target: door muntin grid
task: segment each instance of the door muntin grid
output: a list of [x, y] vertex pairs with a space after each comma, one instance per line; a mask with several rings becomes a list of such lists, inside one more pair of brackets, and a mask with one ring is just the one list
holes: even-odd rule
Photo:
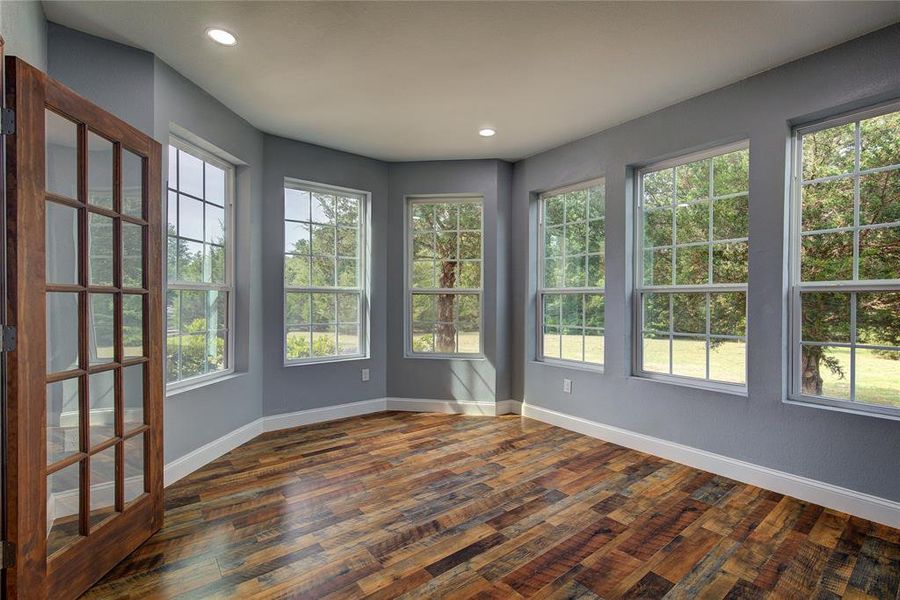
[[45, 111], [45, 227], [48, 372], [46, 378], [47, 555], [53, 555], [108, 522], [148, 491], [146, 461], [148, 375], [148, 290], [146, 283], [149, 225], [147, 221], [147, 158], [48, 107]]

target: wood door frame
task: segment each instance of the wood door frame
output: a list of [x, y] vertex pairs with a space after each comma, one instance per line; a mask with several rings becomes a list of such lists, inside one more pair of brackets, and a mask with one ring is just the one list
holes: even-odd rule
[[[161, 144], [17, 58], [5, 59], [7, 106], [16, 110], [16, 134], [6, 136], [7, 208], [7, 323], [18, 328], [17, 348], [7, 355], [8, 429], [8, 540], [14, 545], [15, 563], [7, 572], [6, 590], [9, 598], [70, 598], [79, 595], [161, 526], [163, 510], [163, 467], [162, 430], [163, 384], [162, 363]], [[118, 143], [114, 156], [119, 163], [122, 147], [144, 157], [144, 219], [143, 238], [146, 296], [143, 325], [147, 372], [144, 393], [146, 431], [144, 465], [148, 494], [125, 507], [120, 515], [87, 537], [81, 537], [49, 561], [46, 552], [47, 503], [46, 452], [46, 296], [44, 227], [46, 206], [44, 112], [48, 106]], [[79, 201], [86, 203], [78, 219], [87, 222], [85, 170], [86, 134], [82, 133], [79, 144]], [[114, 197], [120, 197], [119, 178], [114, 178]], [[79, 239], [79, 252], [85, 252], [85, 239]], [[85, 238], [86, 230], [82, 222], [78, 238]], [[84, 499], [82, 495], [81, 519], [86, 519]], [[114, 243], [121, 244], [119, 236], [113, 235]], [[121, 325], [117, 309], [115, 325]]]

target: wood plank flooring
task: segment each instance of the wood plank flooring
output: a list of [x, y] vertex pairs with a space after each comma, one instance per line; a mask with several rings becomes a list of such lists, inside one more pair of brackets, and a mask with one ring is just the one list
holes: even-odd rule
[[167, 489], [165, 527], [92, 588], [84, 598], [326, 598], [330, 599], [387, 598], [580, 598], [872, 598], [897, 600], [900, 594], [900, 531], [521, 417], [483, 417], [406, 413], [381, 413], [262, 435]]

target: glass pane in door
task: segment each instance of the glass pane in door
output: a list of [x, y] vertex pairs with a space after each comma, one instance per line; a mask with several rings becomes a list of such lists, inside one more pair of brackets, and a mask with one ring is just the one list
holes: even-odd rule
[[125, 468], [124, 479], [124, 500], [126, 504], [136, 499], [145, 492], [144, 458], [145, 456], [145, 435], [143, 432], [125, 440], [124, 445], [124, 450], [125, 454], [124, 459]]
[[115, 436], [115, 370], [109, 370], [91, 374], [89, 379], [90, 415], [89, 447], [93, 448]]
[[141, 157], [127, 150], [122, 150], [122, 178], [123, 182], [122, 199], [122, 213], [126, 215], [139, 218], [143, 218], [143, 162]]
[[122, 286], [129, 288], [143, 288], [143, 226], [122, 221]]
[[113, 219], [96, 213], [89, 213], [88, 245], [89, 249], [89, 284], [99, 286], [113, 286]]
[[46, 294], [46, 310], [47, 316], [46, 329], [47, 345], [46, 349], [47, 357], [47, 373], [56, 373], [78, 368], [78, 293], [56, 292]]
[[117, 445], [114, 445], [90, 457], [91, 486], [90, 491], [90, 525], [92, 529], [115, 513], [116, 469], [116, 455]]
[[136, 294], [123, 294], [123, 356], [127, 358], [144, 356], [143, 341], [143, 296]]
[[144, 363], [123, 368], [124, 392], [124, 430], [126, 433], [144, 424]]
[[79, 523], [80, 507], [79, 489], [80, 483], [80, 461], [64, 468], [49, 475], [47, 483], [47, 556], [51, 555], [79, 537], [80, 533]]
[[113, 209], [113, 173], [114, 169], [113, 158], [113, 143], [92, 132], [88, 132], [87, 164], [88, 168], [88, 203], [107, 209]]
[[79, 400], [79, 377], [47, 384], [46, 395], [47, 412], [46, 427], [47, 464], [52, 464], [80, 451], [80, 444], [79, 423], [80, 419]]
[[64, 117], [50, 110], [45, 110], [45, 136], [46, 190], [51, 193], [70, 198], [77, 198], [77, 125]]
[[89, 352], [90, 364], [100, 364], [114, 361], [114, 295], [102, 293], [90, 294], [88, 330], [89, 328]]
[[48, 284], [78, 284], [78, 213], [75, 208], [51, 201], [46, 203], [45, 226], [46, 280]]

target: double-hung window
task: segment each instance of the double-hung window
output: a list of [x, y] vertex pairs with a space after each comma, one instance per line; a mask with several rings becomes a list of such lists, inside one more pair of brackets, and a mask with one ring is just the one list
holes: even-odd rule
[[233, 290], [231, 213], [233, 209], [234, 167], [211, 154], [173, 137], [168, 149], [167, 258], [167, 380], [169, 387], [176, 387], [184, 382], [193, 382], [232, 371]]
[[541, 335], [538, 340], [538, 358], [547, 362], [562, 361], [602, 366], [604, 355], [605, 207], [603, 179], [543, 194], [540, 198], [538, 299]]
[[792, 217], [792, 327], [791, 396], [796, 399], [865, 411], [900, 415], [900, 111], [900, 104], [890, 105], [795, 129]]
[[366, 224], [368, 193], [286, 179], [284, 188], [284, 364], [298, 364], [365, 357], [368, 353], [367, 328]]
[[748, 263], [749, 150], [746, 143], [647, 167], [637, 172], [635, 256], [635, 373], [643, 377], [698, 383], [714, 387], [746, 385], [746, 310]]
[[481, 319], [482, 295], [482, 242], [483, 238], [482, 199], [478, 197], [452, 197], [448, 198], [422, 197], [409, 199], [408, 208], [408, 289], [407, 306], [409, 318], [407, 354], [431, 356], [480, 356], [483, 352]]

